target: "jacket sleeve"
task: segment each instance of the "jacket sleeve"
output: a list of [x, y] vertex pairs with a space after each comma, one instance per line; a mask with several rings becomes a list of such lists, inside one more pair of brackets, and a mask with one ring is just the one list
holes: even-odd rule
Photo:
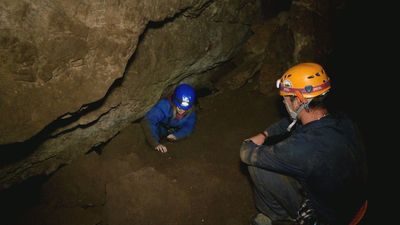
[[300, 137], [290, 137], [274, 145], [257, 145], [248, 140], [243, 142], [240, 151], [240, 155], [242, 162], [246, 163], [246, 164], [273, 171], [299, 178], [305, 178], [311, 169], [312, 153], [304, 138]]
[[265, 130], [268, 134], [268, 136], [275, 136], [286, 133], [287, 132], [287, 128], [291, 122], [288, 117], [284, 118], [271, 125]]
[[182, 139], [190, 135], [194, 130], [196, 123], [196, 113], [193, 111], [194, 112], [190, 113], [182, 125], [182, 127], [172, 134], [178, 139]]
[[163, 110], [166, 106], [165, 107], [165, 102], [161, 101], [160, 101], [148, 111], [145, 116], [141, 122], [141, 125], [143, 129], [146, 139], [151, 146], [155, 147], [159, 144], [160, 138], [158, 131], [158, 127], [161, 120], [162, 121], [165, 117], [165, 115]]
[[159, 138], [158, 134], [154, 134], [153, 129], [152, 131], [152, 126], [150, 122], [150, 121], [145, 118], [141, 121], [141, 123], [140, 124], [143, 130], [145, 137], [147, 141], [150, 145], [151, 147], [155, 148], [159, 143]]

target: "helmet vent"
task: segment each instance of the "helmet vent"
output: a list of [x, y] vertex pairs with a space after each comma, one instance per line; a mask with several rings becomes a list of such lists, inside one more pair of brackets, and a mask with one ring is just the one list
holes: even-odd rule
[[324, 70], [322, 68], [321, 70], [322, 74], [325, 74]]
[[318, 72], [314, 75], [319, 76], [320, 76], [320, 73]]
[[314, 75], [312, 75], [310, 76], [306, 77], [309, 79], [314, 78]]

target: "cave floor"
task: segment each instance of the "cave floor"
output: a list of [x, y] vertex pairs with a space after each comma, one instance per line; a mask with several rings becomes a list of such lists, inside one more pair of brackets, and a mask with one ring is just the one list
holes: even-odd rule
[[35, 204], [27, 208], [14, 218], [11, 224], [72, 225], [119, 225], [132, 224], [145, 225], [158, 224], [178, 225], [199, 224], [220, 225], [224, 224], [237, 225], [249, 225], [249, 219], [256, 211], [254, 204], [250, 182], [245, 165], [240, 163], [239, 150], [242, 140], [262, 130], [269, 124], [279, 118], [281, 114], [278, 110], [279, 100], [276, 96], [267, 97], [257, 92], [251, 83], [237, 90], [220, 92], [200, 98], [197, 106], [198, 120], [196, 130], [189, 138], [173, 143], [166, 143], [169, 152], [163, 154], [151, 149], [146, 143], [138, 123], [133, 123], [123, 130], [103, 147], [82, 156], [60, 169], [44, 182], [39, 191], [40, 193]]

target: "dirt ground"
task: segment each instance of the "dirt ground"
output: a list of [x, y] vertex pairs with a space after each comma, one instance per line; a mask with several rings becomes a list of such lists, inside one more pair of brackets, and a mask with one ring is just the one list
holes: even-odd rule
[[[267, 125], [280, 117], [277, 97], [267, 97], [262, 95], [250, 84], [238, 90], [217, 93], [200, 98], [197, 106], [198, 120], [196, 130], [189, 138], [173, 143], [165, 143], [169, 151], [163, 154], [151, 149], [146, 143], [139, 124], [133, 123], [102, 148], [84, 155], [70, 164], [62, 168], [40, 185], [40, 189], [25, 190], [25, 195], [37, 195], [30, 205], [16, 212], [8, 212], [9, 224], [28, 225], [38, 224], [45, 225], [55, 224], [60, 225], [125, 225], [129, 224], [146, 225], [157, 225], [161, 224], [172, 225], [220, 225], [224, 224], [235, 225], [247, 225], [251, 216], [256, 212], [253, 200], [251, 185], [244, 165], [240, 163], [239, 150], [242, 140], [264, 129]], [[20, 197], [21, 205], [24, 200]]]

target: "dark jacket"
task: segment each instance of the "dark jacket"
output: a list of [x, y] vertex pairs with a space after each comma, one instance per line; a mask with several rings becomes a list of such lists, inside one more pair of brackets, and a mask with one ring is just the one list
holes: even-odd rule
[[[258, 146], [252, 142], [246, 142], [242, 144], [240, 155], [244, 163], [291, 176], [298, 180], [302, 185], [306, 194], [319, 219], [331, 225], [347, 225], [366, 199], [366, 166], [365, 153], [358, 135], [358, 131], [349, 118], [343, 115], [329, 115], [321, 119], [304, 125], [299, 125], [283, 140], [275, 144]], [[289, 119], [284, 119], [266, 129], [270, 137], [271, 136], [284, 134], [289, 123]]]

